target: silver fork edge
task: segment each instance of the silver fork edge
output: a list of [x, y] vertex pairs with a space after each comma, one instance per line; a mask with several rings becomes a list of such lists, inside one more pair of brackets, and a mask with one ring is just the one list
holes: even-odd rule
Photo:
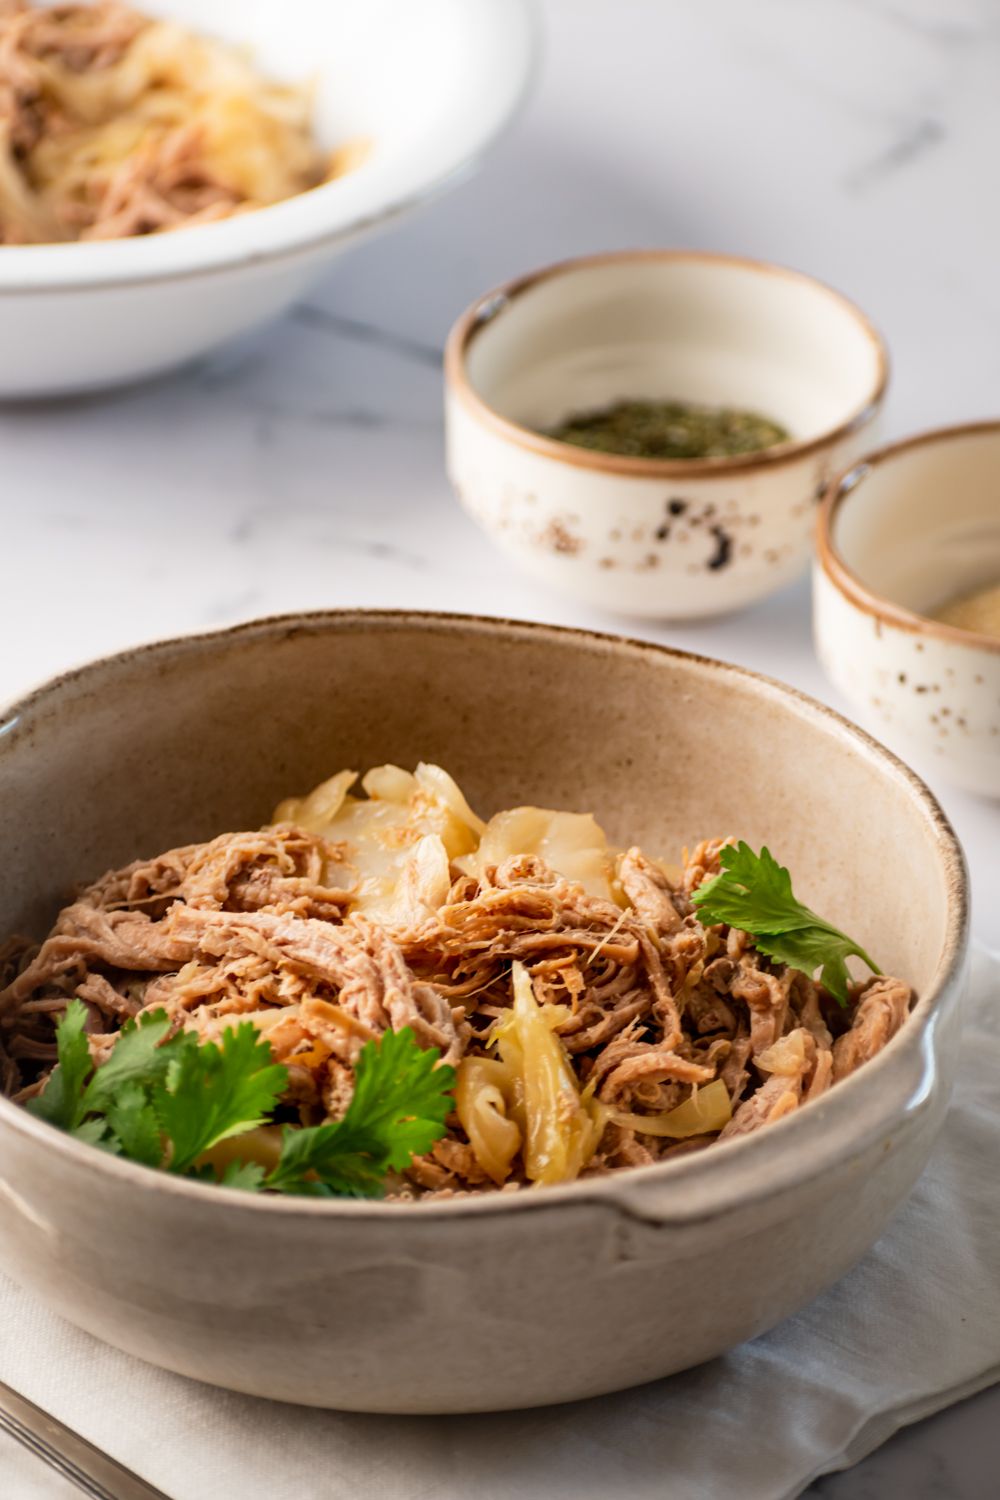
[[0, 1428], [94, 1500], [170, 1500], [167, 1496], [4, 1383], [0, 1381]]

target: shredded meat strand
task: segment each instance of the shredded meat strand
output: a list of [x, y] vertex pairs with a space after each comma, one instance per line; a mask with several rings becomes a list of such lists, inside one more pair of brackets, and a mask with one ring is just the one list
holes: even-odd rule
[[[228, 132], [248, 131], [244, 160], [270, 152], [287, 170], [278, 180], [264, 172], [248, 180], [272, 184], [255, 198], [205, 128], [205, 100], [213, 97], [211, 85], [200, 82], [178, 54], [178, 31], [115, 0], [45, 6], [25, 0], [0, 0], [0, 246], [71, 240], [105, 240], [156, 233], [213, 222], [318, 185], [328, 169], [322, 151], [309, 137], [305, 117], [297, 128], [280, 103], [262, 105], [256, 134], [249, 131], [246, 99], [226, 71], [214, 90], [228, 107]], [[284, 126], [280, 139], [269, 140], [272, 133]], [[116, 147], [106, 144], [122, 131]]]
[[871, 981], [863, 991], [857, 1004], [850, 1029], [833, 1043], [833, 1079], [838, 1082], [851, 1074], [883, 1048], [899, 1030], [908, 1015], [912, 996], [909, 987], [897, 978], [880, 977]]
[[[55, 1062], [54, 1027], [73, 996], [85, 1002], [90, 1050], [98, 1065], [110, 1055], [122, 1024], [143, 1010], [165, 1009], [174, 1027], [212, 1039], [243, 1019], [257, 1027], [290, 1072], [285, 1102], [305, 1124], [340, 1119], [351, 1101], [358, 1055], [368, 1040], [404, 1027], [450, 1062], [490, 1051], [490, 1029], [511, 1003], [511, 964], [527, 965], [538, 999], [548, 1006], [579, 1083], [627, 1124], [608, 1120], [588, 1174], [651, 1163], [770, 1126], [849, 1076], [887, 1044], [907, 1019], [912, 992], [898, 979], [878, 977], [859, 988], [846, 1014], [813, 979], [762, 957], [743, 931], [701, 927], [689, 895], [717, 870], [721, 839], [697, 845], [678, 884], [637, 848], [628, 849], [617, 866], [623, 904], [589, 894], [533, 856], [515, 856], [473, 878], [453, 869], [447, 899], [390, 929], [353, 910], [348, 848], [286, 823], [180, 847], [107, 873], [69, 902], [41, 945], [15, 939], [0, 949], [0, 1090], [23, 1101], [39, 1091]], [[404, 1197], [494, 1190], [455, 1114], [444, 1139], [412, 1165], [396, 1189]], [[716, 1079], [724, 1084], [733, 1114], [722, 1131], [680, 1142], [643, 1131], [636, 1118], [667, 1112]], [[509, 1190], [525, 1182], [516, 1164]]]

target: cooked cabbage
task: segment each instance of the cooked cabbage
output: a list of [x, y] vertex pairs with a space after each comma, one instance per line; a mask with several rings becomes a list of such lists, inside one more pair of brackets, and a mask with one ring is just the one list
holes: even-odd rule
[[439, 767], [420, 763], [413, 774], [391, 764], [369, 770], [363, 779], [364, 799], [350, 794], [357, 774], [347, 770], [329, 779], [304, 798], [284, 800], [274, 811], [273, 822], [291, 822], [346, 846], [344, 856], [352, 886], [354, 908], [390, 927], [417, 924], [446, 901], [451, 882], [449, 863], [474, 850], [486, 825], [474, 814], [454, 780]]
[[527, 1178], [533, 1182], [551, 1184], [575, 1179], [592, 1158], [604, 1126], [603, 1110], [595, 1101], [582, 1099], [569, 1058], [553, 1027], [565, 1014], [565, 1007], [541, 1007], [536, 1000], [530, 976], [522, 963], [512, 964], [513, 1005], [493, 1031], [497, 1050], [510, 1075], [508, 1098], [510, 1112], [519, 1125], [523, 1136], [522, 1157]]
[[801, 1077], [807, 1065], [807, 1033], [801, 1028], [796, 1028], [787, 1035], [780, 1038], [769, 1047], [761, 1051], [755, 1059], [757, 1068], [767, 1073], [788, 1076]]
[[610, 899], [614, 859], [608, 848], [606, 836], [591, 814], [573, 813], [526, 806], [498, 813], [486, 825], [476, 853], [458, 861], [460, 868], [477, 877], [488, 867], [498, 865], [511, 856], [538, 855], [554, 870], [567, 879], [578, 882], [592, 895]]
[[607, 1108], [607, 1117], [616, 1124], [652, 1136], [682, 1139], [719, 1131], [731, 1120], [731, 1107], [729, 1094], [725, 1084], [720, 1078], [693, 1092], [688, 1099], [670, 1111], [657, 1115], [646, 1115]]
[[524, 1116], [523, 1093], [518, 1075], [503, 1060], [466, 1055], [458, 1064], [455, 1091], [456, 1111], [479, 1164], [497, 1186], [501, 1186], [510, 1174], [513, 1161], [522, 1145]]

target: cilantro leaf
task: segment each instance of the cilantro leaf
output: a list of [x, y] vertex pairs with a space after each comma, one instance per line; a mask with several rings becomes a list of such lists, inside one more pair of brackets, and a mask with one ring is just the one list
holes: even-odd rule
[[337, 1194], [363, 1197], [380, 1196], [388, 1167], [382, 1138], [379, 1134], [347, 1125], [345, 1120], [314, 1127], [285, 1129], [280, 1162], [266, 1180], [266, 1186], [283, 1192], [327, 1196], [330, 1189]]
[[166, 1077], [152, 1089], [152, 1105], [160, 1126], [173, 1145], [168, 1165], [171, 1172], [184, 1173], [198, 1157], [220, 1141], [264, 1123], [287, 1086], [287, 1069], [273, 1062], [271, 1049], [249, 1022], [223, 1031], [220, 1045], [209, 1043], [199, 1045], [195, 1035], [185, 1032], [172, 1039]]
[[115, 1135], [111, 1131], [106, 1119], [98, 1117], [92, 1117], [71, 1131], [74, 1138], [99, 1147], [115, 1154], [120, 1154], [121, 1148], [120, 1143]]
[[442, 1136], [447, 1115], [453, 1107], [451, 1092], [456, 1077], [453, 1067], [438, 1064], [439, 1050], [421, 1048], [416, 1042], [412, 1031], [408, 1026], [397, 1032], [385, 1032], [378, 1044], [370, 1040], [362, 1050], [356, 1069], [354, 1094], [342, 1123], [375, 1134], [382, 1140], [389, 1168], [401, 1170], [409, 1166], [413, 1156], [427, 1151]]
[[134, 1083], [147, 1087], [165, 1074], [172, 1054], [169, 1046], [161, 1046], [172, 1024], [163, 1009], [127, 1021], [121, 1029], [108, 1059], [95, 1071], [83, 1097], [84, 1114], [104, 1112], [123, 1088]]
[[43, 1092], [28, 1106], [35, 1114], [80, 1139], [130, 1160], [206, 1181], [251, 1191], [272, 1190], [318, 1196], [378, 1196], [389, 1170], [402, 1170], [444, 1134], [455, 1074], [451, 1067], [437, 1065], [438, 1051], [419, 1048], [409, 1028], [366, 1044], [357, 1063], [354, 1095], [343, 1120], [317, 1127], [285, 1129], [279, 1165], [269, 1174], [259, 1163], [232, 1161], [222, 1173], [199, 1159], [219, 1142], [266, 1123], [287, 1086], [287, 1068], [274, 1062], [270, 1046], [249, 1022], [223, 1032], [220, 1042], [200, 1044], [195, 1033], [168, 1034], [171, 1022], [162, 1010], [125, 1023], [106, 1062], [94, 1069], [85, 1032], [87, 1007], [73, 1000], [57, 1025], [58, 1064]]
[[742, 841], [736, 846], [725, 846], [720, 852], [721, 873], [703, 884], [691, 896], [703, 924], [725, 923], [751, 934], [758, 952], [812, 976], [818, 968], [822, 983], [843, 1008], [847, 1006], [850, 975], [845, 961], [851, 955], [859, 956], [875, 975], [881, 972], [869, 955], [852, 939], [796, 899], [789, 874], [764, 846], [758, 856]]
[[73, 1000], [67, 1007], [56, 1028], [58, 1063], [41, 1094], [28, 1102], [27, 1107], [31, 1113], [65, 1131], [73, 1131], [81, 1124], [85, 1116], [83, 1104], [84, 1085], [93, 1068], [88, 1042], [84, 1030], [88, 1015], [87, 1007], [79, 1000]]
[[209, 1161], [190, 1168], [185, 1174], [188, 1178], [207, 1183], [251, 1191], [259, 1191], [263, 1189], [266, 1168], [257, 1162], [247, 1162], [234, 1159], [228, 1163], [221, 1172]]
[[258, 1191], [262, 1188], [265, 1176], [265, 1168], [257, 1162], [243, 1162], [234, 1160], [227, 1165], [218, 1181], [224, 1186], [253, 1191]]
[[93, 1125], [88, 1116], [104, 1113], [120, 1088], [133, 1080], [148, 1082], [166, 1070], [168, 1055], [164, 1048], [157, 1051], [170, 1026], [166, 1013], [159, 1011], [125, 1023], [107, 1062], [94, 1069], [84, 1028], [88, 1014], [86, 1006], [78, 999], [71, 1002], [55, 1027], [59, 1062], [42, 1093], [27, 1105], [31, 1112], [64, 1130], [92, 1142], [97, 1139]]
[[265, 1180], [265, 1187], [285, 1192], [323, 1195], [325, 1190], [357, 1196], [378, 1196], [387, 1171], [406, 1169], [415, 1155], [425, 1152], [444, 1134], [446, 1117], [453, 1105], [454, 1068], [437, 1064], [438, 1050], [420, 1048], [409, 1027], [397, 1032], [386, 1032], [378, 1044], [370, 1040], [363, 1049], [356, 1065], [354, 1094], [343, 1120], [323, 1126], [285, 1131], [279, 1164]]
[[155, 1167], [161, 1166], [164, 1156], [164, 1144], [158, 1118], [149, 1098], [147, 1089], [134, 1080], [122, 1085], [107, 1107], [107, 1119], [122, 1155], [131, 1160]]

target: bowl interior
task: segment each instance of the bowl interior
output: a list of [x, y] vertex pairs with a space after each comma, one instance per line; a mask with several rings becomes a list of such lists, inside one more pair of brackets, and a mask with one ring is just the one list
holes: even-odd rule
[[1000, 580], [1000, 426], [943, 432], [887, 451], [869, 466], [862, 466], [839, 500], [831, 520], [831, 541], [845, 564], [871, 592], [918, 615], [932, 612], [955, 596]]
[[829, 711], [737, 669], [632, 643], [539, 627], [429, 616], [346, 614], [269, 622], [159, 646], [95, 664], [43, 690], [11, 711], [0, 725], [0, 930], [41, 934], [75, 883], [136, 857], [265, 821], [280, 797], [310, 788], [337, 768], [428, 759], [448, 767], [481, 813], [525, 803], [594, 811], [612, 838], [671, 856], [700, 837], [731, 832], [771, 848], [793, 871], [797, 893], [863, 942], [886, 970], [906, 976], [926, 995], [954, 934], [958, 855], [929, 795], [900, 765]]
[[856, 308], [830, 289], [794, 272], [722, 257], [668, 253], [599, 257], [557, 267], [484, 304], [468, 348], [465, 369], [474, 393], [503, 417], [529, 428], [546, 429], [571, 412], [639, 396], [754, 409], [784, 424], [794, 440], [807, 441], [834, 430], [863, 412], [877, 397], [885, 370], [882, 344]]

